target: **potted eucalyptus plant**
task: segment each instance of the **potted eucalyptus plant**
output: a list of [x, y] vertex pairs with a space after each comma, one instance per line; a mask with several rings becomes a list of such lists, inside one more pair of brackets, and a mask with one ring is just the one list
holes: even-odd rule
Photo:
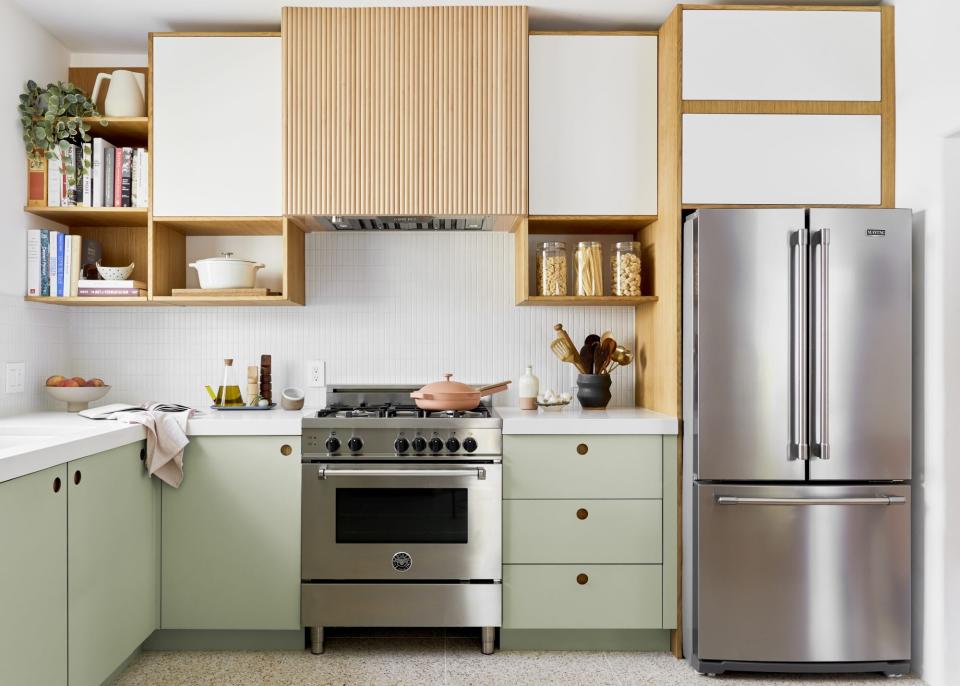
[[[41, 88], [36, 82], [29, 80], [19, 98], [18, 110], [23, 133], [23, 140], [28, 159], [28, 166], [31, 173], [44, 172], [47, 161], [58, 160], [64, 174], [74, 174], [76, 170], [70, 157], [60, 154], [79, 138], [82, 143], [89, 143], [91, 139], [88, 133], [91, 127], [83, 118], [100, 116], [95, 104], [84, 92], [71, 83], [55, 82]], [[83, 171], [88, 171], [89, 165], [84, 161]]]

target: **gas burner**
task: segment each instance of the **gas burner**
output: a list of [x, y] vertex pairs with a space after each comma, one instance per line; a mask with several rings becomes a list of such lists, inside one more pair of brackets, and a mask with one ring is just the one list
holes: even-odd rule
[[460, 411], [435, 411], [427, 412], [425, 416], [432, 418], [485, 418], [491, 415], [484, 406], [480, 406], [472, 410]]

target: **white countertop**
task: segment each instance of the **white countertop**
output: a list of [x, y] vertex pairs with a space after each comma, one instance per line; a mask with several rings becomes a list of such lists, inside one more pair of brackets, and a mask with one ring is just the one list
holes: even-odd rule
[[586, 410], [579, 408], [567, 408], [562, 410], [536, 411], [521, 410], [516, 407], [495, 407], [503, 422], [502, 431], [504, 435], [513, 434], [655, 434], [676, 435], [678, 431], [678, 418], [642, 408], [610, 408], [603, 410]]
[[258, 411], [228, 411], [206, 410], [204, 414], [192, 417], [188, 422], [187, 431], [188, 436], [213, 436], [217, 435], [244, 436], [266, 435], [271, 436], [299, 436], [301, 432], [301, 422], [304, 415], [316, 413], [316, 408], [296, 411], [278, 409]]

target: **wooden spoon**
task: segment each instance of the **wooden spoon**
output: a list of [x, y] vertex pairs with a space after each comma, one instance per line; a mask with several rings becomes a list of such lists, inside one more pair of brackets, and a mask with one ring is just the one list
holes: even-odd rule
[[613, 364], [608, 371], [611, 371], [618, 367], [628, 366], [633, 361], [633, 352], [625, 347], [618, 345], [611, 356]]
[[592, 373], [596, 343], [592, 344], [588, 342], [581, 348], [579, 353], [580, 359], [584, 367], [589, 371], [584, 373]]
[[608, 366], [617, 347], [616, 341], [611, 338], [605, 338], [599, 345], [596, 353], [597, 361], [595, 369], [597, 374], [603, 374], [608, 372]]

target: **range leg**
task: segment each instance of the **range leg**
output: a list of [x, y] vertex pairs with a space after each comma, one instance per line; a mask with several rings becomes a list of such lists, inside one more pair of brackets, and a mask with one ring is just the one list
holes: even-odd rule
[[486, 626], [481, 628], [481, 640], [482, 644], [481, 648], [482, 654], [489, 655], [494, 653], [495, 645], [495, 627]]
[[324, 650], [324, 629], [320, 626], [310, 626], [310, 642], [312, 654], [317, 655], [322, 654]]

